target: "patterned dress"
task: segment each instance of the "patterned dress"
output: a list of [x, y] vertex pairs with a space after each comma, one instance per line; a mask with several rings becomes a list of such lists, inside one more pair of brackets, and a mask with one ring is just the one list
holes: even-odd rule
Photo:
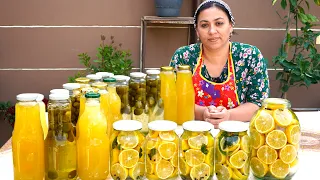
[[[194, 84], [196, 104], [203, 106], [213, 105], [217, 106], [222, 105], [229, 109], [236, 107], [240, 104], [247, 102], [251, 102], [260, 106], [262, 101], [269, 96], [269, 81], [267, 69], [267, 63], [260, 51], [257, 47], [247, 44], [236, 42], [230, 42], [230, 56], [219, 77], [214, 78], [210, 76], [202, 59], [202, 45], [199, 43], [181, 47], [177, 49], [172, 58], [170, 65], [177, 70], [178, 65], [183, 64], [189, 65], [193, 73], [193, 82]], [[211, 90], [209, 90], [208, 86], [211, 86]], [[233, 97], [228, 99], [229, 95]], [[206, 82], [205, 86], [202, 85]]]

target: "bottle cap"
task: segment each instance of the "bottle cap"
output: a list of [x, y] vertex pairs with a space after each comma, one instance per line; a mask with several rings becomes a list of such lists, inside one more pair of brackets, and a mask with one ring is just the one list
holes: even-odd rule
[[52, 89], [51, 91], [50, 89], [50, 94], [68, 94], [69, 96], [69, 91], [65, 89]]
[[162, 68], [161, 66], [161, 71], [173, 71], [173, 67], [169, 66], [163, 66]]
[[86, 76], [88, 78], [92, 80], [98, 80], [102, 79], [102, 76], [95, 74], [90, 74]]
[[107, 72], [97, 72], [96, 75], [99, 75], [103, 78], [112, 77], [115, 75], [113, 73]]
[[35, 93], [21, 93], [23, 94], [18, 94], [16, 97], [17, 100], [20, 101], [36, 101], [38, 97], [39, 96]]
[[111, 82], [116, 82], [116, 79], [114, 78], [105, 78], [104, 77], [103, 82], [108, 82], [106, 83]]
[[145, 78], [146, 74], [141, 72], [132, 72], [131, 74], [130, 72], [130, 77], [139, 78]]
[[84, 84], [89, 83], [90, 79], [85, 77], [80, 77], [75, 79], [76, 82]]
[[56, 93], [58, 94], [50, 94], [49, 97], [50, 100], [65, 100], [69, 99], [69, 94], [62, 94]]
[[98, 93], [93, 92], [89, 92], [85, 94], [85, 97], [88, 98], [99, 98], [100, 96], [100, 94]]
[[67, 90], [71, 90], [78, 89], [80, 88], [80, 84], [78, 83], [65, 83], [64, 85], [63, 83], [63, 88]]
[[120, 120], [118, 121], [117, 121], [113, 123], [113, 127], [115, 130], [122, 131], [134, 131], [142, 129], [142, 123], [138, 121], [134, 120]]
[[178, 68], [178, 70], [190, 70], [190, 66], [188, 65], [179, 65]]
[[157, 120], [153, 121], [149, 123], [148, 124], [149, 129], [156, 131], [171, 131], [176, 129], [177, 128], [177, 124], [175, 122], [166, 120]]
[[205, 121], [201, 121], [196, 120], [192, 121], [188, 121], [184, 123], [183, 122], [182, 128], [183, 126], [183, 129], [190, 131], [197, 132], [201, 132], [210, 131], [215, 128], [214, 127], [211, 123]]
[[160, 71], [158, 70], [147, 70], [146, 73], [151, 75], [155, 75], [160, 74]]
[[244, 122], [238, 121], [231, 121], [227, 120], [229, 121], [224, 121], [220, 123], [219, 124], [219, 129], [227, 132], [243, 132], [248, 130], [249, 126], [249, 124]]

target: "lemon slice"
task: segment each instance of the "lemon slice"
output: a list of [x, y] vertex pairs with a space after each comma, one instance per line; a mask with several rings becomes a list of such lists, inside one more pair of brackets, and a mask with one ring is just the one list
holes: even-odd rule
[[172, 175], [174, 171], [174, 168], [170, 162], [165, 160], [161, 160], [156, 166], [156, 174], [158, 177], [158, 178], [162, 179], [166, 179]]
[[112, 148], [111, 155], [111, 165], [115, 164], [119, 162], [119, 156], [120, 150], [117, 148], [113, 149]]
[[181, 143], [181, 150], [183, 151], [185, 151], [191, 148], [189, 146], [188, 144], [188, 140], [183, 140], [182, 138]]
[[161, 143], [158, 148], [159, 153], [162, 158], [167, 160], [172, 158], [177, 151], [177, 147], [175, 143], [171, 142], [164, 142], [166, 143]]
[[291, 114], [290, 110], [286, 109], [277, 109], [273, 112], [273, 116], [277, 125], [282, 127], [286, 127], [286, 126], [290, 125], [293, 119], [292, 112]]
[[270, 164], [274, 163], [277, 159], [278, 158], [278, 154], [276, 150], [272, 148], [267, 145], [263, 145], [263, 146], [259, 148], [257, 152], [257, 156], [262, 162], [266, 164]]
[[147, 159], [148, 159], [153, 163], [158, 163], [162, 158], [159, 153], [158, 150], [154, 149], [149, 150], [147, 152], [147, 157], [146, 155]]
[[174, 167], [178, 167], [178, 152], [176, 152], [170, 160], [171, 163]]
[[185, 158], [188, 165], [192, 167], [200, 164], [204, 162], [205, 158], [205, 156], [200, 150], [190, 149], [185, 152]]
[[192, 167], [190, 174], [191, 179], [194, 180], [206, 180], [210, 178], [211, 174], [210, 175], [211, 169], [210, 171], [210, 166], [204, 163], [201, 163], [201, 164], [194, 167]]
[[275, 128], [275, 123], [273, 117], [267, 111], [263, 110], [264, 111], [260, 111], [259, 116], [254, 119], [255, 126], [256, 130], [260, 133], [267, 133], [271, 131]]
[[240, 170], [243, 175], [248, 176], [250, 171], [250, 164], [249, 163], [245, 163], [245, 164]]
[[282, 161], [287, 164], [289, 164], [293, 162], [296, 158], [297, 156], [297, 152], [296, 148], [292, 145], [287, 145], [283, 147], [280, 151], [279, 156]]
[[204, 144], [207, 145], [208, 143], [208, 137], [202, 134], [199, 134], [199, 135], [192, 137], [188, 139], [188, 145], [193, 149], [198, 149], [200, 150], [202, 145]]
[[228, 154], [232, 154], [234, 152], [238, 151], [240, 148], [240, 137], [238, 136], [221, 136], [219, 145], [219, 150], [220, 150], [222, 154], [226, 155], [228, 152]]
[[110, 173], [113, 179], [117, 179], [124, 180], [127, 178], [128, 174], [128, 170], [122, 166], [118, 163], [117, 163], [113, 165], [112, 164], [110, 171]]
[[299, 143], [301, 134], [299, 125], [291, 125], [289, 126], [285, 129], [285, 133], [287, 137], [288, 142], [291, 144], [296, 145]]
[[214, 158], [215, 163], [220, 163], [221, 164], [225, 163], [226, 159], [226, 156], [219, 151], [221, 150], [216, 149], [215, 156], [215, 160]]
[[252, 146], [254, 149], [258, 149], [259, 148], [263, 145], [264, 145], [265, 141], [265, 137], [264, 134], [260, 134], [257, 130], [253, 129], [252, 128], [250, 134], [252, 141], [251, 139], [252, 145]]
[[275, 149], [280, 149], [284, 147], [287, 143], [287, 138], [284, 132], [280, 130], [274, 130], [268, 134], [266, 138], [266, 143], [271, 147]]
[[244, 152], [248, 154], [249, 152], [250, 154], [250, 145], [249, 147], [250, 143], [250, 137], [247, 135], [245, 135], [241, 137], [240, 144], [240, 149], [243, 150], [244, 150]]
[[239, 150], [239, 151], [235, 153], [235, 154], [230, 157], [230, 163], [232, 166], [233, 167], [238, 168], [236, 169], [242, 168], [245, 164], [246, 162], [247, 164], [248, 157], [247, 152], [246, 154], [243, 150]]
[[154, 163], [152, 163], [147, 157], [146, 162], [146, 174], [154, 174], [155, 168], [154, 167]]
[[143, 178], [145, 173], [145, 167], [144, 163], [140, 162], [138, 162], [133, 168], [129, 169], [129, 176], [134, 180], [139, 180]]
[[251, 157], [251, 161], [250, 163], [253, 174], [257, 177], [261, 178], [265, 176], [268, 171], [268, 165], [264, 163], [259, 159], [257, 157], [253, 157], [252, 159]]
[[[248, 175], [244, 175], [237, 169], [231, 169], [233, 170], [232, 177], [233, 175], [233, 179], [242, 180], [249, 178], [248, 177]], [[250, 163], [245, 163], [248, 164]]]
[[131, 168], [135, 166], [138, 162], [139, 158], [139, 152], [135, 150], [131, 149], [126, 149], [128, 150], [123, 150], [119, 155], [119, 161], [122, 166], [126, 168]]
[[289, 173], [290, 169], [290, 165], [285, 163], [280, 159], [276, 160], [272, 165], [271, 163], [270, 170], [271, 174], [276, 178], [280, 179], [284, 179]]
[[176, 137], [176, 135], [174, 131], [161, 131], [159, 134], [159, 136], [162, 140], [167, 141], [174, 141]]
[[135, 148], [138, 144], [139, 143], [139, 139], [136, 133], [131, 131], [125, 132], [127, 131], [124, 131], [120, 132], [117, 138], [117, 143], [121, 145], [121, 148], [126, 149], [131, 149]]
[[216, 175], [219, 180], [221, 179], [222, 180], [230, 180], [232, 177], [232, 169], [224, 165], [220, 164], [216, 164], [215, 169]]
[[159, 146], [160, 142], [160, 138], [153, 138], [155, 139], [151, 139], [147, 141], [146, 148], [148, 150], [155, 148], [157, 148]]
[[181, 174], [186, 176], [187, 175], [189, 174], [191, 169], [190, 167], [183, 158], [179, 158], [179, 169]]

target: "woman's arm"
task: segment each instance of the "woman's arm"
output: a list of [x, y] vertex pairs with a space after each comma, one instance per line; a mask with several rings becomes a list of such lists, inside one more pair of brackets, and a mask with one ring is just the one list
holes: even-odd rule
[[195, 120], [204, 120], [204, 115], [203, 117], [204, 113], [204, 111], [208, 108], [205, 106], [200, 106], [196, 104], [195, 105]]

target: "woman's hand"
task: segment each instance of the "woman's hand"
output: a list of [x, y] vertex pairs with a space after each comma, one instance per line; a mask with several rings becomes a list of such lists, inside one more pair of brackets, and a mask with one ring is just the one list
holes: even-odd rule
[[224, 121], [229, 120], [230, 116], [230, 113], [225, 107], [221, 106], [216, 107], [214, 106], [210, 106], [205, 109], [203, 115], [203, 119], [208, 122], [209, 122], [215, 126], [215, 128], [218, 128], [219, 123]]

